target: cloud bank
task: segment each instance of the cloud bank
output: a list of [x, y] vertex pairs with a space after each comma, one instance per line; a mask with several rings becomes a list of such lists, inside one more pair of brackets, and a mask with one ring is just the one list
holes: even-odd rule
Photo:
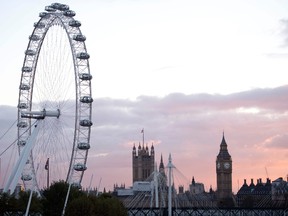
[[[244, 179], [269, 177], [273, 180], [281, 176], [286, 177], [288, 164], [287, 158], [288, 154], [288, 105], [287, 101], [288, 85], [276, 88], [256, 89], [227, 95], [197, 94], [186, 95], [181, 93], [174, 93], [163, 97], [141, 96], [134, 100], [106, 98], [95, 98], [93, 104], [93, 124], [91, 136], [91, 148], [89, 152], [88, 167], [83, 180], [83, 185], [88, 187], [92, 173], [94, 178], [91, 186], [96, 187], [102, 178], [102, 182], [100, 188], [113, 189], [114, 183], [125, 183], [127, 187], [132, 184], [132, 146], [143, 142], [141, 131], [144, 127], [145, 143], [150, 147], [154, 144], [157, 163], [159, 165], [161, 153], [167, 165], [169, 152], [171, 153], [174, 164], [181, 175], [185, 176], [185, 182], [181, 184], [189, 183], [194, 175], [196, 181], [204, 183], [207, 191], [211, 187], [216, 190], [216, 160], [223, 134], [224, 133], [233, 162], [233, 189], [235, 193], [242, 184]], [[16, 108], [7, 106], [0, 106], [0, 127], [2, 132], [16, 120]], [[5, 145], [1, 144], [0, 149], [3, 150]]]

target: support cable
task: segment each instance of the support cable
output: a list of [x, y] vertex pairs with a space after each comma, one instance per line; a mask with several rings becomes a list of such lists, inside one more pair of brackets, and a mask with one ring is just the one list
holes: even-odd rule
[[0, 138], [0, 142], [1, 140], [11, 129], [16, 123], [18, 120], [17, 118], [14, 122], [7, 130]]
[[[18, 141], [18, 138], [12, 142], [4, 151], [0, 153], [0, 157], [14, 144]], [[36, 121], [31, 125], [31, 126], [20, 135], [20, 137], [25, 133], [33, 126], [35, 125]]]

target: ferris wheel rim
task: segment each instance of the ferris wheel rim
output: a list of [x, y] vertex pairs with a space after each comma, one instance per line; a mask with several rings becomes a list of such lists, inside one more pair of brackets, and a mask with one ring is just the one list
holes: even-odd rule
[[[43, 41], [45, 40], [46, 35], [50, 28], [56, 25], [63, 27], [68, 37], [73, 60], [76, 95], [75, 96], [75, 118], [74, 131], [73, 146], [71, 150], [71, 156], [66, 179], [70, 183], [82, 185], [81, 184], [84, 172], [87, 168], [86, 163], [87, 163], [88, 151], [90, 147], [90, 136], [92, 123], [91, 119], [92, 111], [92, 102], [91, 83], [92, 75], [90, 74], [89, 59], [85, 43], [86, 37], [82, 33], [80, 29], [81, 23], [73, 18], [76, 12], [69, 10], [69, 6], [57, 3], [53, 4], [45, 7], [46, 12], [42, 12], [39, 14], [40, 18], [38, 22], [34, 24], [33, 32], [29, 38], [29, 42], [26, 50], [22, 70], [19, 89], [18, 108], [18, 137], [19, 155], [21, 151], [21, 144], [23, 131], [28, 129], [26, 140], [31, 133], [31, 119], [26, 119], [20, 114], [24, 111], [33, 111], [32, 108], [34, 84], [35, 75], [37, 68], [38, 59], [41, 51]], [[31, 172], [34, 177], [34, 184], [38, 188], [34, 165], [31, 161]], [[31, 180], [29, 176], [24, 176], [27, 174], [22, 174], [22, 179], [26, 188], [25, 182]], [[81, 154], [81, 160], [75, 158]], [[81, 142], [81, 139], [86, 141], [88, 142]]]

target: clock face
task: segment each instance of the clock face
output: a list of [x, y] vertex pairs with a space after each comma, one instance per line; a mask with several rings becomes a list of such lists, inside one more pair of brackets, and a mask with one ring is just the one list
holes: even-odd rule
[[226, 169], [230, 168], [230, 163], [226, 162], [225, 164], [224, 162], [224, 168]]
[[220, 163], [218, 161], [217, 166], [218, 170], [220, 167]]

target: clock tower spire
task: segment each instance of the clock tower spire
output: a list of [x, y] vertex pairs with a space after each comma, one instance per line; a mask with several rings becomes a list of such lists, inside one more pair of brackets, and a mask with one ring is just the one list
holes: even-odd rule
[[223, 131], [223, 135], [222, 140], [220, 146], [220, 150], [216, 160], [216, 164], [217, 184], [217, 194], [218, 202], [219, 206], [223, 206], [228, 207], [233, 206], [232, 191], [232, 159], [228, 151], [228, 147], [225, 138], [224, 133]]

